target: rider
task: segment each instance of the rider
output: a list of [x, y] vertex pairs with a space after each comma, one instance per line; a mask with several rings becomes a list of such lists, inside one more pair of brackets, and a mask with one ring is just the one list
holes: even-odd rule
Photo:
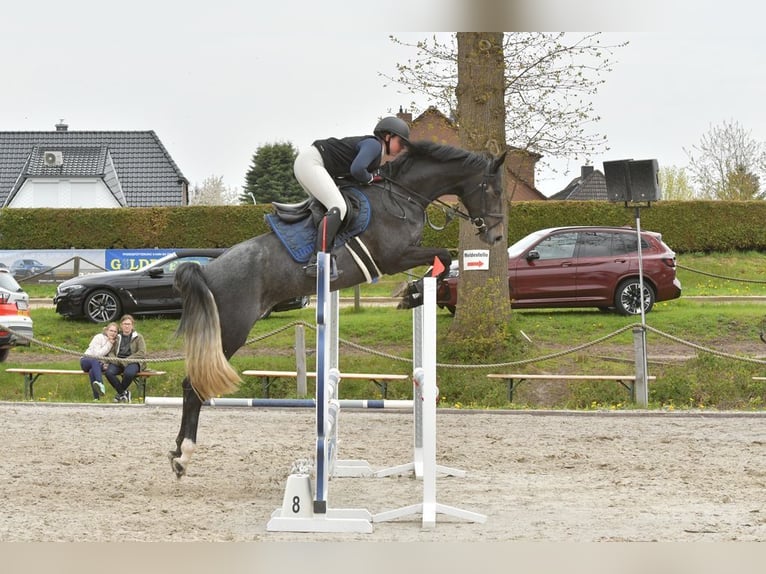
[[[310, 147], [300, 152], [294, 161], [294, 171], [296, 178], [305, 191], [323, 204], [328, 209], [318, 226], [315, 252], [304, 269], [307, 275], [317, 277], [317, 252], [332, 252], [333, 242], [347, 211], [346, 204], [336, 184], [337, 179], [350, 177], [361, 183], [368, 184], [374, 181], [373, 173], [380, 167], [384, 155], [396, 156], [405, 148], [409, 138], [409, 126], [404, 120], [392, 116], [381, 119], [375, 127], [372, 135], [357, 136], [316, 140]], [[331, 272], [333, 279], [338, 275], [333, 256]]]

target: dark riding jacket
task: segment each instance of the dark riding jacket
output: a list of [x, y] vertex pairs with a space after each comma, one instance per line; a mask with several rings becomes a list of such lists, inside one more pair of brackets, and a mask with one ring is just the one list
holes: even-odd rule
[[380, 167], [382, 156], [382, 149], [380, 141], [373, 135], [339, 138], [330, 138], [314, 141], [312, 145], [318, 149], [323, 160], [325, 168], [334, 179], [347, 179], [351, 177], [362, 183], [369, 183], [372, 179], [372, 173]]

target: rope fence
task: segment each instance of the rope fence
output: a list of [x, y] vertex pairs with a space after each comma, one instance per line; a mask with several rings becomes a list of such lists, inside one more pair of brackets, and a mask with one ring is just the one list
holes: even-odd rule
[[[533, 364], [580, 352], [585, 349], [596, 346], [629, 330], [642, 327], [640, 323], [633, 323], [608, 334], [588, 342], [563, 350], [536, 357], [499, 363], [469, 364], [436, 363], [437, 368], [454, 369], [493, 369]], [[657, 335], [700, 352], [738, 361], [756, 364], [766, 364], [766, 360], [727, 353], [706, 347], [646, 325], [646, 330]], [[364, 353], [400, 362], [412, 364], [412, 358], [398, 356], [360, 345], [349, 340], [338, 338], [339, 344]], [[49, 350], [76, 357], [84, 356], [81, 351], [69, 349], [22, 335], [1, 324], [0, 329], [7, 330], [21, 339], [30, 341], [30, 343]], [[300, 325], [309, 329], [316, 330], [316, 325], [303, 321], [294, 321], [271, 331], [248, 339], [243, 346], [248, 346]], [[746, 279], [730, 277], [708, 272], [677, 264], [680, 269], [719, 279], [747, 283], [766, 284], [766, 280]], [[152, 363], [164, 363], [182, 361], [186, 358], [182, 355], [166, 357], [147, 357], [141, 362]], [[125, 364], [136, 360], [101, 357], [96, 357], [106, 362]], [[765, 343], [766, 318], [761, 322], [761, 338]]]
[[[605, 342], [627, 331], [642, 327], [640, 323], [634, 323], [624, 326], [608, 334], [585, 343], [563, 350], [535, 357], [512, 361], [496, 363], [472, 364], [436, 363], [437, 368], [452, 369], [493, 369], [534, 364], [576, 353]], [[701, 352], [729, 359], [753, 364], [766, 365], [766, 360], [755, 357], [750, 357], [729, 353], [706, 347], [662, 331], [647, 325], [646, 330], [659, 336]], [[361, 345], [339, 337], [338, 344], [367, 354], [405, 363], [412, 364], [413, 358], [398, 356]], [[0, 329], [7, 330], [37, 346], [68, 355], [79, 357], [84, 356], [80, 351], [69, 349], [22, 335], [1, 324]], [[300, 325], [316, 331], [316, 325], [303, 321], [293, 321], [281, 327], [247, 340], [243, 346], [248, 346]], [[147, 363], [164, 363], [182, 361], [186, 358], [182, 355], [167, 357], [147, 357], [141, 360]], [[107, 362], [122, 364], [135, 362], [135, 360], [106, 357], [95, 357]]]

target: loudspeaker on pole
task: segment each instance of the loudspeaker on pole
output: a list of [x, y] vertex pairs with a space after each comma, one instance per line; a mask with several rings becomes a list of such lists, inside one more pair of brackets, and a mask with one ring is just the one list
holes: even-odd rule
[[638, 203], [645, 202], [658, 201], [661, 195], [659, 186], [658, 163], [656, 159], [642, 160], [625, 159], [603, 162], [608, 197], [609, 201]]

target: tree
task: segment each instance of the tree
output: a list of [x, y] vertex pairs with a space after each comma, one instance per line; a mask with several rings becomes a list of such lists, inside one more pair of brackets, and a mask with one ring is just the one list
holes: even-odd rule
[[224, 184], [222, 176], [216, 176], [212, 175], [204, 179], [201, 186], [195, 185], [190, 192], [189, 205], [218, 205], [235, 204], [237, 199], [237, 192], [235, 188], [229, 188]]
[[264, 145], [258, 148], [253, 156], [251, 165], [246, 175], [243, 192], [239, 197], [240, 203], [246, 204], [259, 203], [269, 203], [276, 201], [289, 203], [302, 201], [307, 197], [305, 192], [295, 178], [293, 171], [293, 164], [298, 152], [290, 142]]
[[[605, 146], [605, 138], [589, 132], [598, 119], [589, 100], [602, 82], [600, 75], [611, 69], [611, 62], [607, 56], [615, 46], [601, 46], [597, 33], [581, 35], [571, 41], [562, 33], [525, 33], [460, 33], [443, 43], [436, 37], [416, 43], [417, 59], [397, 65], [398, 77], [389, 79], [401, 84], [411, 91], [425, 95], [456, 120], [461, 144], [468, 149], [501, 152], [508, 143], [519, 149], [554, 157], [591, 154]], [[507, 257], [504, 245], [490, 250], [490, 268], [488, 272], [473, 271], [459, 274], [461, 301], [450, 331], [450, 343], [466, 348], [468, 340], [487, 349], [505, 338], [510, 310], [507, 281]], [[468, 248], [479, 247], [469, 227], [461, 223], [459, 247], [461, 254]], [[487, 321], [478, 330], [476, 321], [480, 319]], [[392, 41], [405, 45], [392, 36]]]
[[746, 131], [735, 121], [731, 120], [718, 126], [711, 126], [709, 130], [691, 150], [683, 149], [689, 158], [689, 168], [698, 186], [702, 197], [710, 199], [745, 200], [765, 198], [760, 189], [760, 181], [766, 173], [766, 150], [763, 143], [752, 139], [750, 132]]
[[658, 174], [662, 198], [668, 200], [690, 200], [695, 198], [695, 192], [688, 180], [688, 177], [684, 168], [679, 168], [675, 166], [661, 167]]
[[[458, 79], [456, 93], [460, 144], [466, 149], [479, 152], [491, 151], [495, 156], [505, 150], [504, 66], [502, 33], [464, 33], [457, 33]], [[501, 349], [505, 341], [510, 309], [507, 278], [507, 261], [506, 244], [490, 247], [489, 270], [459, 271], [459, 290], [462, 299], [450, 328], [449, 343], [466, 351], [465, 355], [486, 359], [494, 351]], [[469, 249], [488, 249], [478, 238], [470, 222], [460, 221], [460, 254]], [[503, 221], [503, 229], [507, 228], [506, 216]]]
[[734, 170], [727, 173], [725, 185], [721, 199], [736, 200], [763, 199], [765, 194], [759, 194], [760, 184], [760, 177], [752, 173], [743, 165], [736, 165]]
[[[505, 120], [505, 141], [517, 148], [541, 154], [545, 157], [584, 157], [586, 163], [590, 163], [590, 155], [606, 149], [606, 138], [594, 132], [598, 119], [590, 99], [604, 82], [602, 75], [612, 69], [613, 63], [609, 57], [616, 48], [624, 47], [627, 43], [610, 46], [600, 44], [599, 33], [574, 35], [563, 33], [515, 32], [503, 35]], [[456, 90], [458, 58], [453, 35], [450, 41], [442, 42], [435, 36], [412, 45], [391, 37], [392, 42], [416, 48], [417, 56], [405, 64], [397, 64], [397, 78], [381, 75], [385, 78], [400, 84], [411, 92], [420, 93], [460, 121]], [[410, 108], [418, 110], [414, 102]]]

